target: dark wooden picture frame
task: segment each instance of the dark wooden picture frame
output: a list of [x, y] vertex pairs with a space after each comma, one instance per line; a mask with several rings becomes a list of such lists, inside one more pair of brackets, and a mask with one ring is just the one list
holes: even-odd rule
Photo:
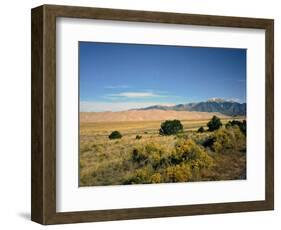
[[[171, 13], [136, 11], [96, 8], [49, 5], [45, 5], [32, 9], [32, 123], [32, 156], [31, 161], [32, 165], [31, 210], [31, 220], [43, 224], [55, 224], [98, 221], [164, 217], [206, 214], [269, 210], [274, 210], [274, 72], [274, 21], [270, 19], [263, 19], [217, 16]], [[63, 17], [128, 21], [139, 22], [162, 23], [230, 27], [264, 29], [266, 38], [265, 64], [266, 88], [266, 125], [265, 178], [265, 201], [257, 201], [207, 204], [172, 206], [138, 208], [92, 211], [66, 212], [56, 212], [56, 21], [56, 17]]]

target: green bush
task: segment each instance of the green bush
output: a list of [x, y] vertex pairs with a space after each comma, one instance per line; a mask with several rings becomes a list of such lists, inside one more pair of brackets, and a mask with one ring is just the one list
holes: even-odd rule
[[202, 133], [206, 130], [203, 129], [205, 128], [201, 126], [197, 131], [198, 133]]
[[114, 131], [108, 136], [110, 140], [111, 139], [118, 139], [122, 138], [122, 136], [120, 132], [118, 131]]
[[143, 137], [140, 135], [136, 135], [136, 138], [135, 139], [139, 140]]
[[202, 144], [203, 146], [203, 147], [207, 148], [207, 147], [211, 148], [213, 145], [215, 141], [215, 138], [212, 136], [207, 137], [205, 140], [204, 140]]
[[183, 127], [180, 121], [178, 120], [167, 120], [161, 124], [161, 129], [160, 127], [159, 134], [162, 135], [173, 135], [183, 131]]
[[220, 118], [216, 117], [218, 116], [213, 116], [211, 120], [207, 123], [207, 125], [209, 129], [209, 131], [214, 131], [220, 128], [222, 125]]

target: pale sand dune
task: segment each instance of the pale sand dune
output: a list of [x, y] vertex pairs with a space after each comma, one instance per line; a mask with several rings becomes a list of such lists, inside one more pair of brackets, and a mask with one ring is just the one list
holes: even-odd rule
[[220, 113], [199, 112], [179, 111], [175, 111], [153, 110], [129, 110], [131, 111], [111, 112], [80, 112], [80, 122], [100, 122], [135, 121], [157, 121], [177, 119], [182, 120], [205, 120], [210, 118], [215, 115], [221, 118], [229, 118], [229, 116], [224, 115]]

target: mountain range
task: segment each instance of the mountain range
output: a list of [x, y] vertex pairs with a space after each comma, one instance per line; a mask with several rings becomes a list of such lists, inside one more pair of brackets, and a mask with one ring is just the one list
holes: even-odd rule
[[235, 101], [231, 100], [225, 100], [218, 98], [213, 98], [203, 102], [194, 103], [180, 104], [167, 106], [165, 105], [156, 105], [138, 109], [135, 110], [160, 110], [171, 111], [169, 110], [176, 111], [186, 111], [207, 112], [215, 112], [223, 114], [230, 116], [245, 116], [246, 114], [246, 103], [239, 103]]

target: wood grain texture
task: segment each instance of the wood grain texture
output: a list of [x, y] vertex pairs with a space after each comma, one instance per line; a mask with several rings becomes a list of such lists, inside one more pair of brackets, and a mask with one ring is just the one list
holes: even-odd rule
[[265, 141], [266, 167], [266, 200], [271, 207], [271, 209], [274, 209], [274, 21], [271, 21], [266, 28], [266, 55], [265, 62], [266, 70], [265, 77], [266, 83], [265, 87], [266, 95], [265, 102], [266, 100], [266, 117], [265, 126], [266, 134]]
[[[109, 9], [66, 6], [44, 5], [32, 10], [32, 121], [32, 189], [32, 195], [31, 216], [32, 220], [42, 224], [53, 224], [131, 219], [207, 214], [268, 210], [272, 210], [274, 206], [274, 92], [274, 82], [273, 71], [274, 61], [273, 20], [266, 19], [247, 18], [201, 15], [155, 12], [133, 11]], [[66, 17], [111, 20], [116, 20], [138, 22], [182, 24], [190, 25], [215, 26], [262, 29], [266, 30], [266, 135], [266, 149], [265, 153], [266, 159], [266, 199], [262, 201], [241, 202], [161, 207], [138, 208], [96, 211], [70, 212], [56, 213], [56, 206], [56, 21], [56, 17]]]
[[43, 159], [42, 161], [43, 155], [43, 59], [43, 8], [41, 7], [32, 11], [32, 26], [31, 24], [32, 39], [31, 44], [32, 42], [31, 50], [32, 54], [31, 61], [32, 65], [31, 82], [32, 86], [31, 87], [31, 98], [32, 102], [31, 109], [31, 129], [32, 135], [31, 142], [31, 152], [32, 150], [31, 159], [31, 219], [40, 223], [43, 223], [43, 216], [44, 218], [43, 209], [44, 205], [43, 200]]

